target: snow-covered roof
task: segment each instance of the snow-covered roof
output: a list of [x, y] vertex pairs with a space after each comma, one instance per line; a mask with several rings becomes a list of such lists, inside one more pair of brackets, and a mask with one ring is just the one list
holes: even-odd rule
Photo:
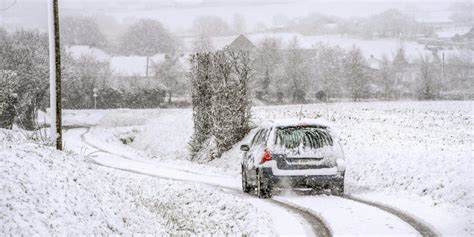
[[367, 63], [370, 68], [378, 70], [381, 69], [382, 65], [381, 66], [382, 62], [380, 60], [376, 58], [372, 55], [369, 55], [371, 56], [367, 59]]
[[[287, 47], [289, 43], [293, 38], [297, 39], [301, 48], [306, 49], [312, 49], [313, 44], [306, 40], [305, 36], [297, 33], [258, 33], [254, 34], [249, 34], [245, 36], [252, 44], [256, 46], [266, 38], [277, 38], [281, 40], [283, 48]], [[218, 50], [223, 49], [227, 46], [232, 44], [240, 35], [233, 35], [231, 36], [213, 37], [211, 39], [213, 47]], [[196, 39], [191, 37], [185, 38], [183, 40], [185, 47], [188, 51], [192, 51], [194, 43]]]
[[106, 53], [103, 50], [85, 45], [76, 45], [69, 47], [65, 50], [72, 55], [71, 56], [77, 59], [81, 57], [91, 57], [99, 61], [103, 62], [107, 62], [109, 61], [111, 57]]
[[436, 36], [440, 38], [451, 38], [457, 35], [463, 35], [467, 33], [471, 30], [471, 27], [465, 26], [457, 26], [453, 25], [453, 26], [446, 27], [440, 30], [436, 31]]
[[298, 126], [314, 126], [331, 127], [330, 123], [326, 120], [322, 118], [313, 119], [303, 118], [301, 119], [276, 119], [263, 121], [260, 125], [262, 127], [279, 127]]
[[[147, 56], [113, 56], [110, 61], [110, 66], [112, 70], [113, 75], [116, 76], [130, 77], [135, 76], [144, 77], [146, 76], [147, 60]], [[165, 60], [167, 54], [156, 54], [156, 55], [149, 57], [148, 65], [150, 71], [154, 64], [155, 65], [161, 63]], [[186, 70], [188, 70], [189, 66], [187, 62], [188, 61], [187, 54], [185, 57], [184, 55], [179, 57], [179, 61]], [[148, 74], [151, 75], [151, 70]]]
[[256, 47], [248, 38], [241, 34], [231, 43], [227, 46], [230, 48], [236, 50], [251, 50], [255, 48]]
[[[114, 75], [119, 76], [146, 76], [147, 62], [147, 57], [143, 56], [116, 56], [111, 58], [110, 66]], [[152, 65], [159, 63], [165, 60], [165, 54], [157, 54], [148, 58], [148, 66], [151, 70]]]

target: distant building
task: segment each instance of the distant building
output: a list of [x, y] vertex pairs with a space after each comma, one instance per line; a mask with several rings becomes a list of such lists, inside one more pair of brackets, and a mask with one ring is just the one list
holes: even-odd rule
[[[166, 54], [157, 54], [150, 57], [142, 56], [111, 56], [102, 50], [97, 48], [83, 45], [74, 45], [66, 49], [73, 59], [89, 58], [102, 63], [106, 63], [110, 66], [111, 74], [111, 78], [110, 82], [112, 87], [128, 87], [130, 86], [142, 88], [164, 88], [162, 81], [158, 80], [154, 77], [154, 68], [161, 63], [165, 61], [166, 58], [171, 56]], [[176, 55], [178, 62], [185, 68], [189, 68], [188, 61], [184, 55]], [[0, 75], [2, 75], [1, 70]]]
[[255, 49], [256, 47], [248, 38], [241, 34], [241, 35], [238, 36], [233, 42], [226, 46], [226, 49], [235, 50], [251, 51]]
[[111, 56], [110, 56], [102, 50], [94, 47], [92, 47], [85, 45], [73, 45], [75, 46], [67, 47], [66, 52], [70, 54], [73, 58], [78, 59], [82, 57], [87, 57], [92, 58], [100, 62], [109, 62], [111, 58]]
[[453, 40], [456, 41], [464, 41], [473, 42], [474, 40], [474, 27], [471, 27], [470, 31], [462, 35], [458, 35], [458, 34], [453, 37]]

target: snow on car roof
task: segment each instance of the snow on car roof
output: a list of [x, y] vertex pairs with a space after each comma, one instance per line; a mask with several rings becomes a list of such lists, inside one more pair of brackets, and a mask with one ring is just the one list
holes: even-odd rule
[[260, 126], [265, 127], [280, 127], [299, 126], [315, 126], [332, 127], [330, 123], [326, 120], [322, 118], [313, 119], [309, 119], [305, 118], [303, 119], [275, 119], [263, 121], [260, 125]]

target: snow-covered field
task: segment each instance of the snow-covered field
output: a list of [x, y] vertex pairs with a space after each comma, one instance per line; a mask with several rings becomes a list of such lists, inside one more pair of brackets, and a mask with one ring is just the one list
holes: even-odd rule
[[[471, 214], [474, 210], [474, 176], [472, 172], [474, 165], [473, 158], [472, 101], [466, 102], [385, 102], [317, 104], [313, 105], [258, 107], [253, 109], [254, 121], [275, 118], [298, 118], [300, 112], [307, 118], [323, 117], [332, 122], [339, 132], [343, 142], [348, 166], [346, 177], [347, 193], [388, 204], [410, 212], [436, 226], [444, 233], [460, 233], [473, 232], [474, 218]], [[191, 110], [169, 110], [162, 113], [148, 122], [142, 132], [137, 134], [131, 146], [137, 149], [145, 151], [163, 162], [187, 163], [187, 142], [192, 131]], [[211, 162], [208, 166], [224, 170], [227, 175], [238, 176], [240, 171], [237, 145], [221, 159]], [[174, 123], [178, 126], [168, 126]]]
[[[237, 145], [220, 159], [202, 165], [188, 161], [188, 144], [192, 131], [192, 112], [188, 109], [161, 110], [107, 110], [65, 111], [65, 125], [93, 126], [89, 128], [71, 129], [65, 132], [66, 153], [60, 153], [22, 138], [20, 133], [1, 130], [0, 137], [2, 148], [0, 152], [2, 189], [9, 191], [0, 193], [0, 233], [65, 234], [155, 233], [160, 234], [258, 234], [262, 235], [308, 233], [301, 228], [302, 222], [285, 210], [239, 192], [240, 172], [240, 153]], [[474, 235], [474, 191], [473, 160], [472, 101], [458, 102], [392, 102], [346, 103], [259, 107], [253, 109], [254, 122], [273, 118], [322, 117], [331, 122], [339, 132], [344, 146], [348, 169], [346, 176], [346, 194], [385, 204], [409, 214], [444, 235]], [[349, 200], [322, 195], [315, 197], [284, 193], [274, 199], [301, 206], [323, 217], [335, 235], [399, 234], [410, 235], [417, 234], [410, 226], [387, 213]]]

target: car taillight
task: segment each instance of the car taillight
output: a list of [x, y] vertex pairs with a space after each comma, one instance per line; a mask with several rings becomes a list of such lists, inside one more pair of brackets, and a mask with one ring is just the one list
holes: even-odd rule
[[271, 161], [272, 159], [272, 155], [270, 151], [266, 149], [265, 148], [264, 153], [262, 159], [260, 163], [261, 164], [262, 164], [267, 161]]

